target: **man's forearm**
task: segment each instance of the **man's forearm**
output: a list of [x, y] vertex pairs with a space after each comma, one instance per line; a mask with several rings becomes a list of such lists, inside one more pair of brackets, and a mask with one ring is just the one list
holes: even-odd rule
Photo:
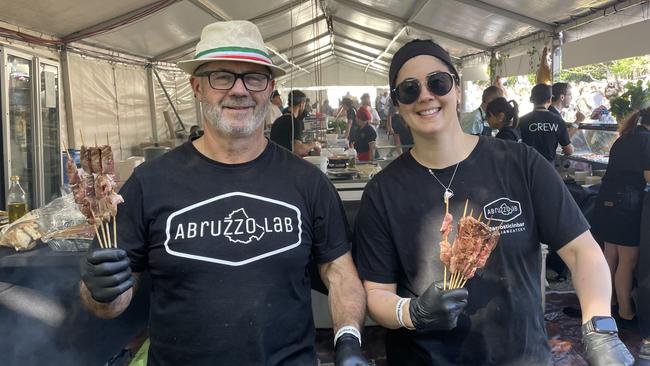
[[365, 317], [366, 303], [366, 298], [364, 290], [353, 263], [350, 253], [349, 253], [324, 266], [327, 266], [322, 269], [322, 276], [328, 287], [329, 293], [329, 305], [335, 331], [345, 325], [352, 325], [362, 330]]
[[139, 274], [135, 273], [133, 275], [134, 281], [134, 285], [110, 303], [102, 303], [93, 299], [90, 292], [84, 283], [80, 280], [80, 298], [83, 305], [89, 311], [96, 316], [103, 319], [111, 319], [116, 317], [123, 313], [129, 305], [134, 294], [137, 289], [139, 282]]

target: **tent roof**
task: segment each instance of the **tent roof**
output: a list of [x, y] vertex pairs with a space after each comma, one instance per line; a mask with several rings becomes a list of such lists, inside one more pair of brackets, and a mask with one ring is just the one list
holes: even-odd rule
[[331, 60], [365, 67], [385, 75], [393, 53], [408, 40], [423, 36], [435, 39], [457, 59], [486, 51], [540, 32], [552, 33], [580, 23], [580, 19], [591, 20], [613, 8], [617, 11], [648, 2], [641, 0], [333, 0], [237, 0], [141, 0], [137, 2], [126, 0], [88, 0], [81, 2], [74, 0], [39, 0], [25, 1], [0, 0], [0, 21], [34, 32], [52, 36], [64, 43], [77, 42], [139, 56], [154, 61], [175, 61], [192, 56], [202, 28], [212, 22], [225, 19], [249, 19], [259, 26], [275, 63], [286, 69], [297, 67], [308, 70]]

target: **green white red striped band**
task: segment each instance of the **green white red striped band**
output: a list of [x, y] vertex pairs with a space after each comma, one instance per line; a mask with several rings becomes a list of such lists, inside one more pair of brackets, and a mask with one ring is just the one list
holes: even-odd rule
[[242, 47], [219, 47], [217, 48], [209, 49], [196, 54], [194, 59], [226, 59], [241, 60], [256, 61], [272, 65], [272, 62], [268, 54], [258, 49]]

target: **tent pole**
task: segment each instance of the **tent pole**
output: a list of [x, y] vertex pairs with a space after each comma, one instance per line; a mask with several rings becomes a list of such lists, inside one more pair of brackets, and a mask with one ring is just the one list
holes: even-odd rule
[[61, 71], [62, 85], [64, 97], [65, 116], [66, 120], [67, 142], [67, 146], [71, 148], [76, 148], [75, 127], [73, 113], [73, 100], [70, 85], [70, 79], [69, 54], [64, 44], [61, 49]]
[[149, 95], [149, 102], [151, 127], [152, 137], [153, 142], [159, 142], [159, 138], [158, 133], [155, 97], [155, 93], [153, 77], [153, 69], [151, 64], [147, 64], [145, 68], [146, 69], [148, 93]]

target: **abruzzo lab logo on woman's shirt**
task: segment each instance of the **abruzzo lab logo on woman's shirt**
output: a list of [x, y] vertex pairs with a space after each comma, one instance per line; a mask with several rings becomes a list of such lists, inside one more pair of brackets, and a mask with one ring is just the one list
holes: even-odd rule
[[492, 221], [500, 222], [498, 226], [501, 234], [505, 234], [525, 231], [525, 222], [511, 222], [522, 215], [521, 202], [502, 197], [485, 205], [483, 209], [483, 216]]
[[242, 192], [233, 192], [202, 201], [172, 213], [167, 219], [165, 249], [170, 255], [232, 266], [241, 266], [294, 248], [300, 245], [302, 231], [300, 210], [295, 206], [285, 202]]

